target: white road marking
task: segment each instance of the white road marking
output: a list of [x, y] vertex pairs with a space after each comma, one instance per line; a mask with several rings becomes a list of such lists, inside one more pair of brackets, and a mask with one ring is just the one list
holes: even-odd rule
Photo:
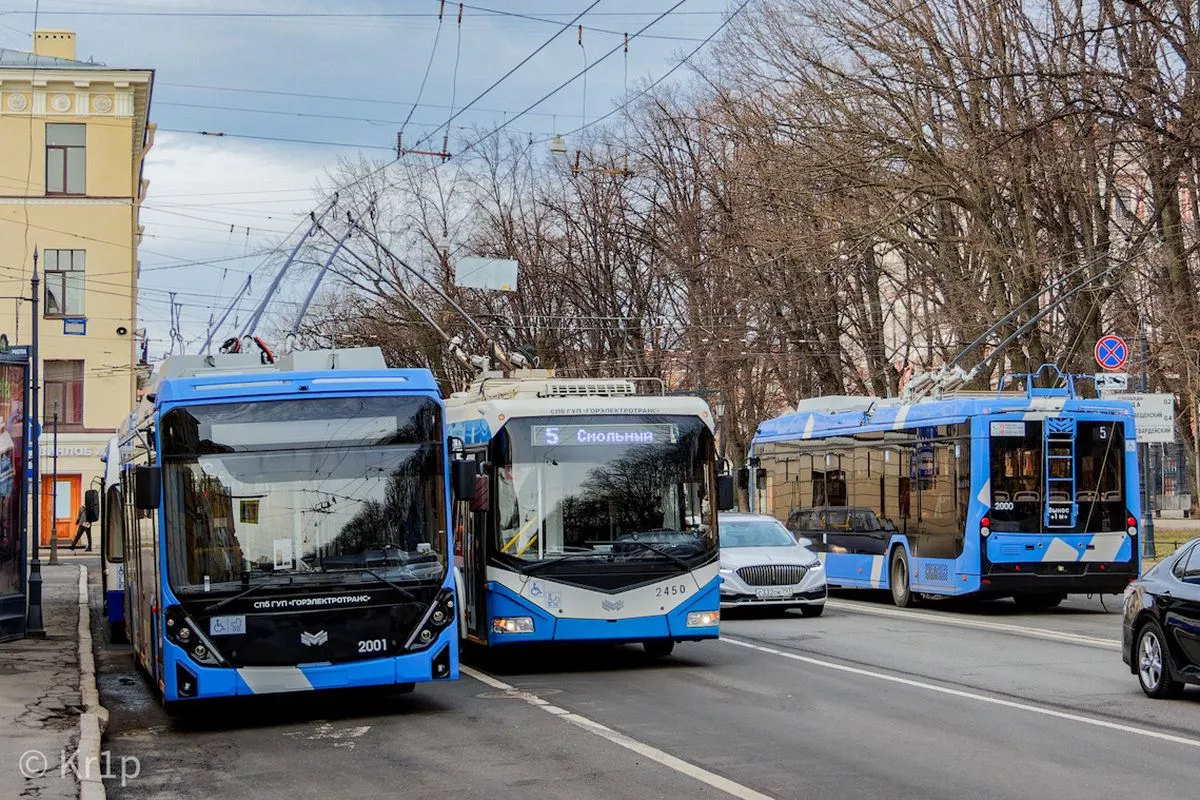
[[370, 726], [357, 726], [335, 729], [331, 723], [321, 721], [312, 732], [305, 731], [285, 732], [284, 735], [290, 737], [303, 737], [309, 740], [335, 740], [333, 746], [337, 748], [354, 749], [355, 744], [354, 740], [363, 736], [370, 730]]
[[944, 614], [935, 614], [872, 606], [868, 604], [833, 600], [827, 600], [826, 605], [830, 607], [853, 612], [952, 626], [1007, 633], [1073, 644], [1116, 650], [1120, 650], [1123, 644], [1118, 640], [1050, 630], [1041, 628], [982, 620], [965, 619]]
[[998, 698], [930, 683], [795, 654], [723, 636], [720, 641], [741, 647], [828, 669], [960, 698], [1059, 719], [1192, 747], [1200, 748], [1200, 740], [1175, 735], [1058, 710], [1052, 708]]
[[773, 800], [771, 797], [717, 774], [690, 763], [566, 709], [551, 704], [534, 694], [498, 680], [491, 676], [460, 663], [460, 672], [493, 688], [513, 692], [514, 696], [525, 700], [536, 707], [587, 731], [680, 773], [733, 796], [745, 800]]

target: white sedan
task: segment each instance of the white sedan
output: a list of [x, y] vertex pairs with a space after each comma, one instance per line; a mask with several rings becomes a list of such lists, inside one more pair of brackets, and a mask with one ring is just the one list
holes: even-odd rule
[[781, 523], [771, 516], [740, 513], [719, 515], [720, 555], [720, 608], [752, 607], [799, 608], [804, 617], [816, 617], [822, 613], [827, 596], [827, 587], [824, 569], [816, 554], [795, 539]]

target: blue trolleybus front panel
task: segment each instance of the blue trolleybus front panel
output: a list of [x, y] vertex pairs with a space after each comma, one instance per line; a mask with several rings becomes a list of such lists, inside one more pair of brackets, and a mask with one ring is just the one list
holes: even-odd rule
[[[135, 647], [144, 666], [157, 676], [165, 701], [287, 691], [411, 683], [457, 678], [457, 611], [448, 561], [452, 546], [448, 530], [448, 481], [442, 406], [431, 377], [424, 371], [293, 373], [166, 381], [159, 388], [154, 424], [128, 437], [122, 482], [126, 507], [126, 552], [136, 554], [126, 566], [135, 617]], [[138, 480], [153, 480], [147, 467], [153, 452], [161, 492], [157, 511], [137, 509]]]
[[458, 557], [463, 576], [466, 634], [472, 639], [492, 646], [526, 642], [643, 642], [650, 652], [665, 653], [673, 642], [717, 637], [719, 630], [719, 592], [713, 436], [696, 399], [639, 400], [640, 408], [623, 414], [614, 400], [600, 413], [580, 413], [569, 400], [496, 403], [480, 417], [454, 422], [448, 428], [479, 461], [488, 463], [486, 508], [463, 517], [464, 551]]

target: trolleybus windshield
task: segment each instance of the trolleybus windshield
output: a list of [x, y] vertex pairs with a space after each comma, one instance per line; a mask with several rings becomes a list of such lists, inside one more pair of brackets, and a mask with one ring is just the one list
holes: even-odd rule
[[169, 579], [176, 590], [185, 593], [227, 590], [260, 582], [267, 584], [323, 583], [333, 576], [416, 584], [440, 583], [446, 571], [441, 429], [437, 404], [429, 398], [363, 397], [201, 405], [176, 408], [164, 414], [161, 427]]

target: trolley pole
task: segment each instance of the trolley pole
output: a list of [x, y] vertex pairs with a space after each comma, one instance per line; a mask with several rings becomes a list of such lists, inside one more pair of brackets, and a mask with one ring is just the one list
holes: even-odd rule
[[[1142, 533], [1143, 557], [1154, 558], [1156, 554], [1153, 507], [1154, 503], [1154, 490], [1152, 485], [1151, 454], [1149, 445], [1141, 441], [1138, 446], [1142, 489], [1142, 510], [1143, 516]], [[1151, 390], [1148, 371], [1148, 347], [1144, 313], [1139, 318], [1139, 328], [1141, 371], [1141, 391], [1146, 394]]]
[[33, 272], [31, 280], [32, 325], [31, 338], [30, 391], [27, 407], [30, 449], [29, 465], [31, 483], [30, 490], [30, 544], [32, 554], [28, 582], [28, 600], [25, 635], [30, 638], [45, 638], [42, 603], [43, 589], [41, 572], [39, 527], [41, 510], [39, 488], [40, 467], [39, 458], [39, 439], [40, 425], [38, 412], [39, 406], [39, 330], [40, 326], [39, 299], [40, 280], [37, 269], [37, 252], [35, 247], [33, 258]]

